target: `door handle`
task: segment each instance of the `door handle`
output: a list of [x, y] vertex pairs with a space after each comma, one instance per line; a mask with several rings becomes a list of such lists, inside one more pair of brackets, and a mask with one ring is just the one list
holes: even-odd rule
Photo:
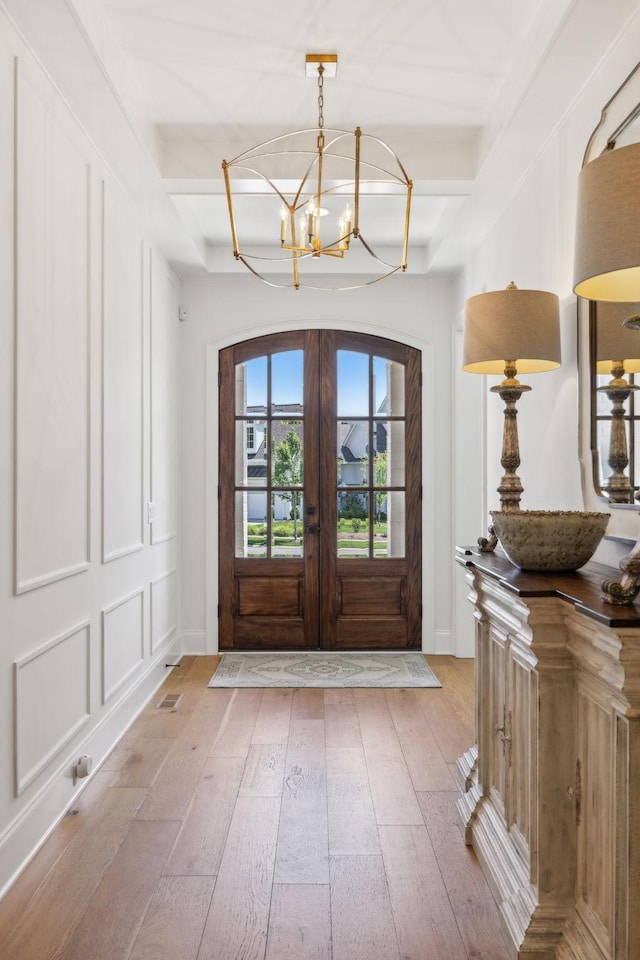
[[309, 534], [318, 533], [320, 530], [320, 525], [317, 523], [313, 523], [306, 526], [306, 532]]

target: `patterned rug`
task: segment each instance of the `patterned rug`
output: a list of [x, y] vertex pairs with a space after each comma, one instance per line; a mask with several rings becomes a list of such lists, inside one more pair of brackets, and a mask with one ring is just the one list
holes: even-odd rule
[[420, 653], [355, 653], [304, 652], [300, 653], [238, 653], [224, 654], [208, 686], [213, 687], [312, 687], [321, 688], [344, 687], [441, 687], [440, 683]]

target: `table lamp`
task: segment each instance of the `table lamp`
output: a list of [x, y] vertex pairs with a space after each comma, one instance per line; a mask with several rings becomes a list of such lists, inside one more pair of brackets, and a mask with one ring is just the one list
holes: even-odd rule
[[597, 158], [585, 164], [580, 172], [578, 187], [575, 254], [574, 261], [574, 292], [579, 296], [596, 301], [634, 302], [640, 300], [640, 142], [617, 148], [609, 148]]
[[611, 375], [612, 379], [608, 384], [598, 387], [598, 391], [607, 395], [611, 402], [611, 427], [608, 460], [612, 473], [602, 487], [611, 503], [633, 503], [634, 492], [629, 477], [625, 471], [629, 463], [624, 404], [631, 392], [637, 390], [639, 386], [629, 383], [624, 374], [640, 372], [640, 331], [632, 326], [634, 322], [640, 323], [640, 303], [612, 302], [598, 302], [596, 306], [596, 374]]
[[[504, 375], [504, 380], [498, 385], [491, 387], [491, 391], [499, 394], [504, 403], [504, 423], [501, 464], [505, 472], [497, 489], [503, 511], [518, 511], [523, 488], [516, 471], [520, 463], [516, 405], [522, 394], [532, 388], [517, 380], [517, 374], [542, 372], [559, 368], [561, 358], [558, 297], [552, 293], [535, 290], [519, 290], [513, 282], [503, 291], [486, 292], [467, 299], [463, 339], [463, 370], [475, 373]], [[479, 541], [482, 550], [487, 551], [493, 550], [498, 540], [490, 529], [490, 537]]]

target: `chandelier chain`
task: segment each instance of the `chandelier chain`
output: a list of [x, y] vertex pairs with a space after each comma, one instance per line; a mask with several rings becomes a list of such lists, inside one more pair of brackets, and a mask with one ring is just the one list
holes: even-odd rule
[[324, 135], [323, 131], [324, 125], [324, 117], [323, 113], [324, 101], [324, 96], [323, 92], [324, 88], [324, 80], [323, 76], [324, 72], [324, 66], [319, 63], [318, 70], [318, 139], [317, 143], [319, 152], [324, 148]]
[[324, 126], [324, 118], [323, 114], [324, 100], [323, 92], [324, 88], [324, 81], [323, 76], [324, 72], [324, 68], [322, 64], [318, 65], [318, 126], [321, 130]]

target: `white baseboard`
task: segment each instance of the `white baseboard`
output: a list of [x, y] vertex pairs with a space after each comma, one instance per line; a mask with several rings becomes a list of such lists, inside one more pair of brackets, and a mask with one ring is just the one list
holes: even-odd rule
[[73, 767], [79, 756], [86, 754], [93, 758], [95, 772], [165, 679], [169, 671], [165, 664], [174, 662], [175, 639], [158, 653], [141, 674], [134, 685], [112, 700], [97, 723], [87, 731], [84, 739], [65, 752], [49, 777], [22, 811], [7, 826], [0, 837], [0, 899], [57, 825], [91, 777], [73, 784]]
[[434, 650], [428, 651], [436, 655], [454, 655], [454, 638], [451, 630], [436, 630], [434, 636]]
[[181, 651], [182, 655], [207, 655], [206, 642], [206, 638], [205, 631], [183, 630], [181, 637]]
[[162, 660], [164, 664], [165, 668], [178, 663], [183, 653], [183, 648], [181, 635], [177, 632], [172, 637], [171, 644], [167, 647], [162, 655]]

